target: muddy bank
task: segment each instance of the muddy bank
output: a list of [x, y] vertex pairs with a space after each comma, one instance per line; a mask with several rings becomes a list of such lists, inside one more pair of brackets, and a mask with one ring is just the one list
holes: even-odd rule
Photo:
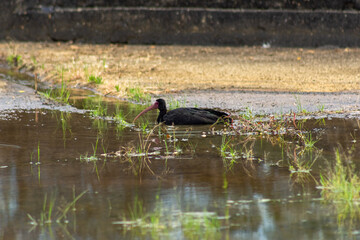
[[9, 77], [0, 72], [0, 111], [4, 111], [17, 110], [21, 109], [23, 110], [44, 109], [48, 109], [64, 111], [71, 112], [84, 112], [69, 105], [63, 105], [47, 99], [43, 97], [36, 93], [34, 89], [29, 87], [22, 84], [16, 83]]

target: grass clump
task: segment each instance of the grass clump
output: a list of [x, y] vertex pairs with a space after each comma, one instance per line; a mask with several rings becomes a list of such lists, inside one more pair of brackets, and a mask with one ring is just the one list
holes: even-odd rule
[[120, 106], [116, 106], [115, 112], [114, 115], [114, 119], [116, 123], [116, 128], [119, 132], [120, 131], [127, 127], [131, 126], [131, 124], [126, 121], [125, 118], [123, 111], [118, 107]]
[[92, 117], [102, 117], [107, 116], [108, 110], [107, 104], [104, 104], [100, 98], [99, 100], [98, 100], [94, 102], [90, 101], [88, 105], [87, 104], [87, 109], [90, 109], [91, 111], [90, 113]]
[[[55, 194], [52, 194], [49, 200], [48, 199], [47, 194], [45, 194], [41, 213], [40, 214], [39, 218], [36, 218], [32, 216], [32, 215], [28, 213], [27, 215], [30, 220], [30, 224], [34, 226], [35, 227], [39, 226], [42, 227], [46, 225], [49, 225], [55, 222], [58, 223], [68, 223], [67, 216], [70, 210], [74, 211], [76, 210], [75, 205], [78, 200], [86, 193], [88, 192], [87, 190], [83, 191], [79, 195], [75, 196], [75, 188], [73, 188], [73, 200], [70, 202], [65, 203], [64, 205], [60, 204], [57, 207], [56, 203], [60, 201], [57, 201]], [[55, 212], [56, 208], [58, 210]]]
[[22, 65], [23, 63], [21, 55], [11, 54], [8, 57], [7, 55], [6, 62], [12, 67], [17, 67]]
[[233, 145], [232, 140], [233, 140], [231, 136], [230, 137], [224, 134], [222, 136], [222, 143], [220, 147], [220, 154], [223, 160], [223, 164], [225, 168], [225, 169], [230, 170], [232, 169], [238, 158], [240, 158], [237, 151], [235, 149]]
[[182, 228], [184, 232], [185, 237], [188, 239], [221, 239], [221, 235], [220, 230], [221, 226], [221, 222], [216, 214], [217, 213], [203, 211], [205, 212], [192, 212], [184, 213], [181, 219]]
[[322, 150], [316, 149], [317, 148], [311, 149], [307, 148], [306, 146], [301, 146], [297, 145], [292, 149], [292, 151], [290, 146], [289, 145], [287, 153], [289, 160], [289, 171], [293, 174], [310, 174], [311, 171], [315, 163], [322, 155]]
[[88, 82], [98, 84], [98, 85], [103, 83], [103, 80], [101, 76], [96, 76], [92, 74], [92, 76], [91, 74], [88, 78]]
[[58, 102], [69, 104], [70, 92], [67, 87], [65, 82], [63, 80], [61, 83], [61, 87], [59, 88], [52, 88], [47, 91], [45, 93], [41, 93], [47, 98], [52, 99]]
[[171, 231], [182, 231], [186, 239], [221, 239], [221, 233], [222, 223], [218, 215], [214, 212], [202, 211], [204, 212], [185, 212], [169, 210], [164, 208], [160, 200], [157, 194], [156, 199], [155, 207], [153, 211], [146, 211], [143, 201], [139, 200], [136, 196], [131, 205], [129, 205], [129, 217], [123, 216], [122, 221], [113, 221], [112, 224], [122, 226], [124, 231], [140, 230], [138, 232], [143, 236], [150, 232], [153, 239], [159, 239], [159, 237], [167, 234]]
[[320, 174], [320, 181], [322, 192], [323, 197], [327, 200], [338, 202], [343, 202], [347, 204], [347, 205], [351, 205], [356, 202], [360, 202], [360, 179], [355, 170], [355, 166], [351, 164], [344, 165], [340, 156], [339, 150], [336, 151], [336, 163], [334, 167], [326, 174]]

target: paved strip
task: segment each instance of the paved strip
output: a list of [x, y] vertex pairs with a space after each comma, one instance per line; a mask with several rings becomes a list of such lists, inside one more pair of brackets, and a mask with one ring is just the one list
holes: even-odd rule
[[279, 92], [253, 91], [195, 91], [197, 92], [180, 93], [169, 95], [164, 95], [160, 96], [170, 101], [172, 99], [177, 100], [181, 103], [185, 101], [186, 102], [186, 106], [191, 107], [197, 106], [201, 107], [226, 109], [234, 111], [244, 111], [248, 108], [251, 109], [253, 114], [277, 114], [293, 112], [301, 112], [304, 110], [309, 112], [330, 111], [360, 111], [360, 92], [319, 93], [301, 93]]

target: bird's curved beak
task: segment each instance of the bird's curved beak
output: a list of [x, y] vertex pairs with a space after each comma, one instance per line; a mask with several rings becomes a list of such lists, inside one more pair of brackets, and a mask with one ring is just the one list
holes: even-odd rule
[[145, 109], [136, 116], [133, 121], [134, 122], [142, 115], [151, 110], [159, 109], [158, 108], [158, 102], [156, 102], [150, 106], [149, 107]]

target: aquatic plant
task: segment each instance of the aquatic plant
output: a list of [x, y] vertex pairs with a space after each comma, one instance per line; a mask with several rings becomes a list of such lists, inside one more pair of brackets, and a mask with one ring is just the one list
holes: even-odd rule
[[[55, 222], [57, 223], [61, 223], [63, 222], [67, 223], [67, 215], [71, 209], [72, 210], [75, 211], [75, 205], [78, 200], [86, 193], [88, 192], [87, 190], [83, 191], [79, 195], [75, 196], [75, 188], [73, 188], [73, 201], [69, 202], [64, 205], [60, 205], [56, 206], [57, 201], [56, 200], [56, 194], [52, 193], [50, 198], [48, 201], [47, 192], [44, 196], [44, 198], [41, 212], [39, 218], [34, 218], [32, 214], [27, 213], [28, 218], [31, 219], [29, 223], [35, 227], [39, 226], [42, 227], [51, 224]], [[54, 211], [56, 208], [58, 212], [54, 213]]]
[[136, 146], [129, 146], [124, 148], [126, 159], [126, 163], [127, 161], [130, 165], [128, 169], [132, 171], [134, 175], [141, 176], [145, 170], [147, 170], [152, 174], [154, 175], [154, 173], [150, 167], [151, 162], [149, 158], [150, 155], [149, 150], [152, 142], [150, 141], [149, 140], [150, 136], [154, 130], [153, 128], [148, 135], [144, 137], [139, 133], [139, 144]]
[[[151, 168], [151, 158], [156, 155], [160, 155], [161, 153], [160, 149], [164, 149], [165, 159], [165, 169], [167, 169], [167, 158], [182, 153], [179, 141], [175, 135], [175, 131], [173, 131], [173, 135], [171, 135], [167, 132], [163, 133], [162, 131], [163, 124], [157, 124], [152, 129], [146, 130], [146, 134], [139, 132], [139, 141], [135, 145], [132, 141], [127, 146], [123, 146], [122, 149], [115, 153], [115, 156], [119, 156], [123, 158], [125, 162], [129, 164], [128, 170], [132, 171], [133, 175], [140, 176], [145, 172], [145, 170], [149, 172], [153, 175], [155, 175]], [[157, 149], [153, 151], [149, 151], [153, 143], [164, 143], [163, 147], [157, 147]], [[159, 132], [158, 134], [159, 140], [152, 138], [157, 128]]]
[[64, 147], [66, 143], [67, 134], [68, 132], [71, 136], [72, 132], [70, 122], [72, 114], [69, 112], [65, 112], [61, 111], [60, 110], [59, 117], [57, 112], [52, 112], [53, 116], [55, 117], [58, 124], [59, 125], [61, 125], [63, 137]]
[[140, 123], [140, 128], [144, 134], [145, 133], [148, 131], [147, 128], [149, 124], [149, 121], [144, 121]]
[[325, 199], [329, 201], [341, 203], [345, 203], [345, 204], [349, 210], [356, 205], [354, 204], [360, 202], [360, 177], [356, 174], [355, 165], [348, 163], [344, 164], [340, 155], [339, 150], [336, 150], [335, 157], [336, 155], [336, 161], [335, 166], [327, 171], [327, 173], [320, 173], [320, 187], [322, 190], [321, 194]]
[[222, 226], [220, 219], [215, 212], [210, 212], [206, 211], [200, 212], [183, 212], [167, 210], [163, 207], [158, 195], [156, 195], [156, 201], [153, 211], [146, 211], [143, 202], [136, 196], [131, 205], [129, 205], [129, 217], [123, 216], [123, 219], [119, 221], [113, 221], [112, 224], [122, 226], [124, 231], [139, 229], [141, 234], [144, 234], [150, 232], [155, 238], [159, 238], [159, 235], [163, 235], [167, 232], [173, 230], [182, 230], [187, 239], [221, 239], [221, 235], [220, 230]]
[[315, 147], [315, 143], [319, 141], [318, 139], [313, 139], [312, 134], [311, 132], [306, 133], [302, 132], [299, 132], [298, 135], [300, 140], [303, 144], [306, 150], [307, 149], [313, 149]]
[[311, 171], [313, 166], [318, 159], [322, 156], [322, 150], [316, 149], [310, 149], [296, 145], [295, 145], [291, 151], [292, 147], [288, 146], [287, 154], [289, 158], [289, 170], [292, 174], [296, 173], [297, 174], [310, 174], [310, 170]]
[[252, 109], [250, 107], [246, 107], [245, 112], [240, 114], [240, 116], [244, 119], [248, 120], [252, 120], [254, 117], [253, 112], [252, 114]]
[[184, 234], [187, 239], [221, 239], [220, 229], [221, 223], [216, 213], [212, 212], [208, 212], [204, 211], [205, 212], [191, 212], [183, 213], [181, 219], [181, 224]]
[[83, 107], [90, 110], [90, 116], [93, 117], [93, 122], [92, 124], [95, 129], [97, 129], [99, 134], [103, 134], [108, 128], [108, 120], [106, 120], [106, 117], [108, 113], [107, 103], [106, 105], [102, 100], [102, 98], [95, 99], [91, 98], [87, 98], [89, 99], [85, 99]]
[[68, 90], [65, 82], [63, 81], [62, 80], [60, 88], [52, 88], [41, 94], [47, 98], [63, 103], [68, 104], [69, 102], [70, 95], [70, 91]]
[[222, 142], [220, 148], [220, 154], [222, 158], [223, 162], [223, 164], [226, 170], [231, 170], [236, 162], [237, 159], [240, 158], [237, 151], [235, 150], [233, 145], [232, 144], [232, 137], [225, 134], [223, 134], [222, 137]]
[[102, 100], [100, 98], [94, 105], [90, 106], [91, 112], [91, 116], [96, 117], [102, 117], [107, 115], [107, 109], [108, 111], [107, 104], [104, 104]]
[[40, 142], [38, 142], [37, 147], [37, 162], [34, 163], [33, 158], [33, 156], [34, 152], [31, 153], [30, 156], [31, 171], [33, 175], [33, 167], [31, 166], [36, 165], [37, 167], [37, 171], [38, 181], [40, 182], [41, 177], [40, 164], [41, 164], [40, 159]]
[[94, 118], [92, 124], [93, 128], [97, 130], [97, 134], [100, 136], [104, 136], [104, 135], [108, 129], [108, 120], [101, 118]]
[[60, 88], [58, 87], [53, 87], [46, 91], [47, 92], [41, 93], [41, 94], [48, 98], [53, 99], [53, 100], [67, 104], [69, 104], [70, 92], [68, 88], [64, 79], [64, 74], [65, 70], [64, 67], [62, 67], [58, 69], [58, 73], [60, 74], [61, 78], [61, 83]]
[[116, 127], [117, 131], [121, 131], [125, 128], [131, 126], [131, 124], [126, 121], [125, 118], [125, 117], [121, 109], [120, 109], [118, 105], [117, 105], [115, 109], [114, 118], [114, 119], [116, 123]]
[[151, 100], [151, 96], [143, 91], [141, 88], [136, 87], [134, 88], [128, 88], [127, 91], [127, 95], [129, 99], [134, 101], [136, 102], [149, 103]]
[[227, 135], [223, 134], [222, 137], [222, 141], [220, 149], [221, 156], [224, 158], [227, 157], [227, 150], [228, 150], [231, 139], [230, 138], [229, 139]]
[[320, 184], [317, 188], [321, 189], [321, 194], [325, 201], [335, 206], [334, 210], [337, 216], [339, 231], [345, 231], [347, 235], [353, 236], [352, 231], [357, 230], [360, 218], [360, 180], [359, 176], [357, 175], [357, 171], [354, 165], [348, 161], [347, 157], [343, 158], [340, 154], [338, 148], [335, 153], [336, 159], [335, 165], [329, 168], [327, 171], [320, 174]]
[[48, 204], [47, 200], [47, 194], [45, 194], [43, 202], [42, 212], [41, 210], [40, 216], [38, 220], [33, 217], [28, 213], [27, 215], [30, 220], [30, 224], [37, 226], [37, 225], [42, 226], [43, 226], [46, 224], [51, 224], [53, 220], [52, 218], [52, 214], [54, 209], [54, 207], [56, 200], [55, 196], [52, 193], [51, 199], [50, 199]]
[[85, 155], [81, 155], [79, 159], [81, 160], [79, 161], [93, 162], [97, 161], [99, 159], [96, 155], [98, 146], [99, 138], [98, 136], [95, 144], [94, 146], [92, 143], [93, 153], [93, 154], [89, 156], [87, 152]]

